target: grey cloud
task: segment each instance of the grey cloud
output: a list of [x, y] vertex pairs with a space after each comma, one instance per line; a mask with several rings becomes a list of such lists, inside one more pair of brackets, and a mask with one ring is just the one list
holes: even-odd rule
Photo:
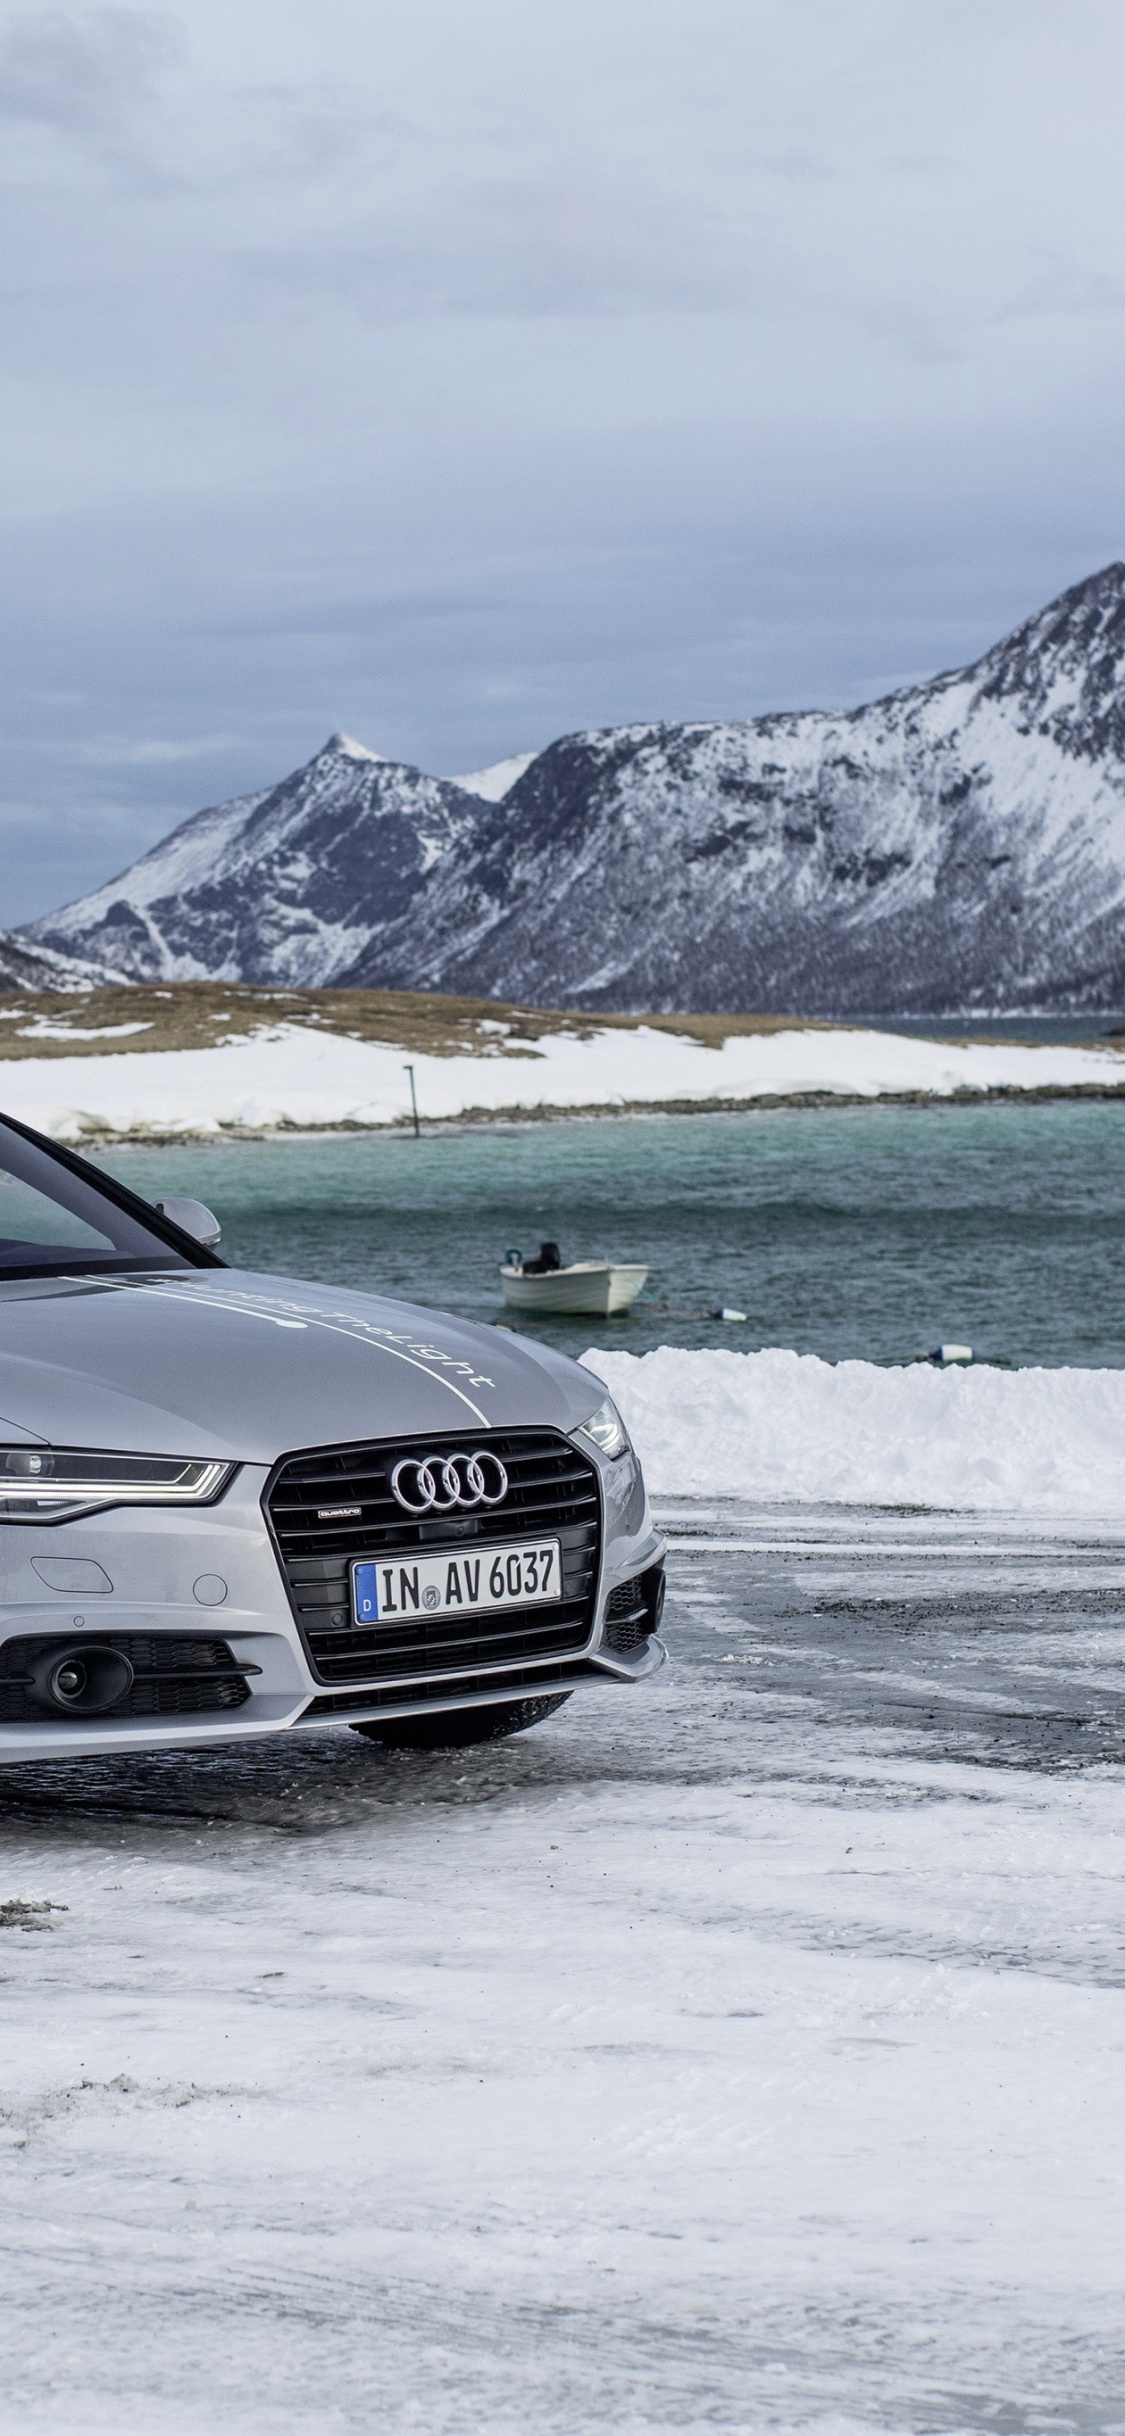
[[367, 145], [367, 191], [318, 232], [316, 245], [289, 241], [285, 230], [239, 255], [254, 282], [345, 298], [369, 320], [471, 315], [593, 315], [722, 312], [744, 306], [767, 264], [756, 234], [760, 211], [753, 193], [646, 176], [637, 165], [590, 151], [568, 159], [555, 133], [535, 147], [524, 130], [505, 161], [499, 145], [466, 143], [445, 153], [411, 127], [386, 115], [370, 132]]
[[222, 734], [181, 739], [107, 737], [75, 742], [66, 748], [67, 757], [91, 767], [118, 768], [141, 768], [158, 767], [207, 758], [215, 753], [240, 749], [247, 740], [235, 734]]
[[725, 0], [390, 0], [118, 0], [0, 0], [0, 93], [9, 233], [4, 392], [8, 578], [0, 604], [0, 669], [6, 701], [3, 923], [89, 887], [189, 810], [281, 775], [339, 726], [434, 769], [470, 769], [568, 728], [644, 716], [706, 716], [869, 694], [893, 672], [964, 660], [1038, 602], [1125, 548], [1118, 270], [1125, 164], [1116, 136], [1125, 25], [1114, 0]]
[[1073, 250], [1037, 248], [1026, 277], [998, 307], [994, 317], [998, 323], [1051, 316], [1102, 316], [1119, 320], [1125, 310], [1125, 276], [1118, 270], [1099, 269], [1076, 258]]
[[504, 189], [478, 187], [452, 199], [428, 231], [380, 229], [313, 251], [272, 249], [242, 255], [245, 271], [260, 285], [344, 298], [367, 320], [375, 323], [440, 316], [595, 316], [736, 310], [746, 299], [746, 281], [738, 247], [700, 225], [668, 228], [661, 215], [625, 208], [609, 221], [584, 217], [568, 190], [514, 184]]
[[800, 184], [811, 183], [816, 185], [837, 183], [846, 174], [840, 164], [804, 150], [795, 149], [783, 154], [765, 156], [761, 164], [769, 174], [781, 180]]
[[11, 18], [0, 39], [0, 114], [10, 121], [34, 123], [70, 137], [87, 138], [115, 134], [130, 123], [159, 71], [175, 58], [178, 46], [168, 20], [149, 10], [113, 7], [92, 10], [38, 9]]
[[230, 171], [237, 175], [303, 183], [339, 178], [365, 165], [385, 171], [408, 145], [419, 142], [421, 134], [400, 113], [372, 106], [370, 100], [325, 81], [295, 92], [282, 86], [247, 86], [239, 96], [237, 119], [231, 126]]

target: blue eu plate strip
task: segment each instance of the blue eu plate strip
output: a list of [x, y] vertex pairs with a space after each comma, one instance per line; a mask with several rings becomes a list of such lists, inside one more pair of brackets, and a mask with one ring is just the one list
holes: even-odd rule
[[356, 1620], [360, 1623], [371, 1622], [379, 1619], [377, 1568], [375, 1563], [360, 1562], [354, 1566], [354, 1591]]

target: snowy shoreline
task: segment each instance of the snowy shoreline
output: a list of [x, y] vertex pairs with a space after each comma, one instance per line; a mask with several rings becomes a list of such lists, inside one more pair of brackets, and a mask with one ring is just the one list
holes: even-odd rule
[[0, 1059], [0, 1108], [62, 1141], [133, 1140], [395, 1128], [411, 1123], [409, 1064], [413, 1069], [421, 1119], [428, 1124], [786, 1106], [1024, 1098], [1112, 1097], [1125, 1093], [1125, 1052], [1115, 1047], [944, 1041], [845, 1027], [728, 1035], [718, 1046], [647, 1026], [550, 1032], [516, 1050], [507, 1042], [468, 1054], [439, 1055], [291, 1023], [205, 1048], [129, 1050]]

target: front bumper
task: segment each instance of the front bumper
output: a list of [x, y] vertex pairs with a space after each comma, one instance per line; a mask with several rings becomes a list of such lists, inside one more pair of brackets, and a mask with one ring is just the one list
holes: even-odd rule
[[[333, 1678], [330, 1690], [309, 1655], [262, 1504], [271, 1476], [263, 1466], [243, 1465], [218, 1504], [203, 1510], [116, 1507], [69, 1523], [0, 1525], [0, 1711], [6, 1689], [43, 1670], [42, 1650], [144, 1649], [155, 1667], [186, 1652], [184, 1672], [200, 1678], [200, 1644], [225, 1680], [241, 1679], [235, 1706], [160, 1714], [55, 1714], [33, 1693], [11, 1691], [0, 1719], [0, 1764], [154, 1749], [210, 1746], [313, 1724], [418, 1715], [612, 1683], [638, 1683], [657, 1671], [665, 1655], [655, 1630], [663, 1550], [638, 1480], [597, 1455], [602, 1517], [598, 1577], [586, 1642], [561, 1657], [428, 1672], [384, 1685]], [[638, 1600], [627, 1587], [643, 1578], [651, 1629], [639, 1631]], [[633, 1612], [632, 1632], [619, 1626]], [[34, 1666], [23, 1657], [34, 1646]]]

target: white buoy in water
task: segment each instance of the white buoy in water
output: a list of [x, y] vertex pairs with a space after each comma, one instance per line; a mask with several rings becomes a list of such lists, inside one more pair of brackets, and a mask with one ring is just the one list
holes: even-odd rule
[[734, 1308], [725, 1306], [714, 1309], [711, 1316], [724, 1322], [731, 1323], [745, 1323], [747, 1319], [747, 1314]]
[[973, 1349], [967, 1345], [952, 1343], [942, 1343], [927, 1358], [938, 1366], [969, 1366], [974, 1360]]

